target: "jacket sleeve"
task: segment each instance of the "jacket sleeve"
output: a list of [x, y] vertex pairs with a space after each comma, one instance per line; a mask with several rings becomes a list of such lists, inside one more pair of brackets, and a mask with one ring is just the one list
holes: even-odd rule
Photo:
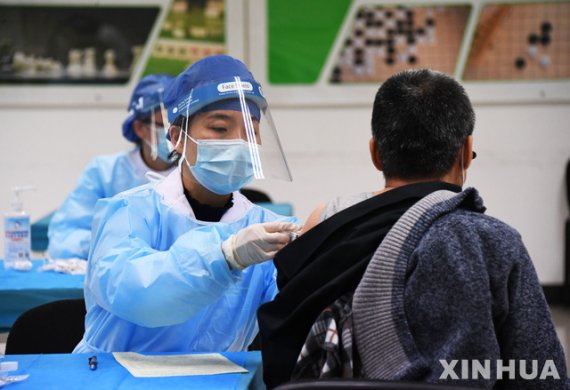
[[54, 259], [76, 258], [87, 259], [91, 237], [91, 226], [94, 210], [97, 200], [104, 197], [104, 190], [101, 181], [99, 167], [95, 159], [82, 173], [74, 190], [67, 198], [51, 219], [48, 229], [49, 244], [48, 247], [48, 255]]
[[[495, 319], [496, 331], [502, 353], [501, 358], [505, 361], [526, 362], [525, 373], [521, 375], [521, 368], [517, 364], [515, 380], [502, 380], [496, 388], [505, 389], [535, 390], [546, 389], [570, 389], [570, 383], [567, 377], [566, 365], [564, 352], [555, 330], [550, 311], [537, 275], [529, 255], [517, 233], [517, 238], [512, 241], [511, 255], [515, 264], [511, 272], [503, 295], [495, 297], [494, 305], [504, 305], [507, 309], [502, 317]], [[534, 376], [532, 372], [536, 372], [536, 378], [528, 379]]]
[[[564, 354], [553, 325], [550, 313], [530, 258], [518, 234], [511, 228], [496, 220], [484, 217], [478, 227], [460, 219], [438, 224], [428, 232], [413, 255], [406, 290], [406, 313], [412, 336], [419, 353], [417, 360], [427, 366], [424, 381], [500, 389], [568, 389]], [[543, 381], [540, 377], [549, 360], [555, 367], [559, 380], [553, 380], [551, 375]], [[484, 366], [489, 363], [489, 374], [473, 371], [473, 362]], [[532, 376], [532, 364], [537, 364], [537, 376]], [[521, 364], [527, 364], [521, 377]], [[446, 371], [452, 364], [455, 369]]]
[[134, 200], [115, 197], [101, 200], [97, 205], [97, 211], [93, 226], [93, 238], [86, 281], [86, 287], [100, 306], [117, 316], [139, 325], [149, 327], [157, 327], [177, 324], [186, 321], [205, 307], [220, 298], [229, 285], [240, 278], [242, 272], [230, 270], [221, 252], [221, 243], [233, 233], [229, 225], [221, 223], [213, 224], [191, 230], [177, 238], [169, 249], [156, 250], [155, 237], [162, 234], [159, 216], [149, 214], [153, 212], [129, 205]]

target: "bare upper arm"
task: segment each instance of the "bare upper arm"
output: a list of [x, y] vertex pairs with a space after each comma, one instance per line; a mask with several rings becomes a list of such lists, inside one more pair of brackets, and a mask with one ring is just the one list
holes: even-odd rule
[[301, 234], [305, 233], [319, 223], [322, 213], [326, 205], [325, 203], [322, 203], [314, 209], [310, 215], [307, 219], [301, 231]]

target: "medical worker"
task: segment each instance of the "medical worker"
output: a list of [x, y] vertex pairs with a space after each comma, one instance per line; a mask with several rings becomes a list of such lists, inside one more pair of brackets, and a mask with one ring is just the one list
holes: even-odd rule
[[272, 299], [277, 291], [273, 258], [276, 252], [288, 244], [293, 233], [299, 230], [296, 219], [284, 217], [251, 203], [238, 190], [255, 178], [291, 178], [268, 107], [260, 86], [243, 63], [229, 56], [221, 55], [201, 59], [179, 75], [166, 91], [165, 99], [172, 143], [179, 156], [178, 169], [161, 181], [148, 184], [98, 202], [93, 228], [93, 244], [89, 258], [85, 287], [85, 296], [87, 311], [84, 336], [74, 352], [147, 351], [157, 352], [196, 351], [244, 351], [258, 332], [256, 311], [260, 304]]
[[91, 226], [95, 205], [99, 199], [113, 196], [128, 189], [144, 184], [149, 181], [145, 174], [150, 171], [166, 175], [172, 171], [174, 163], [169, 157], [170, 150], [167, 145], [160, 104], [163, 100], [164, 89], [174, 78], [163, 75], [150, 75], [143, 78], [134, 90], [129, 105], [129, 114], [122, 126], [123, 137], [137, 145], [130, 151], [112, 155], [97, 156], [82, 173], [76, 187], [56, 212], [50, 222], [48, 230], [49, 243], [48, 256], [52, 259], [67, 259], [72, 258], [87, 259], [91, 237]]

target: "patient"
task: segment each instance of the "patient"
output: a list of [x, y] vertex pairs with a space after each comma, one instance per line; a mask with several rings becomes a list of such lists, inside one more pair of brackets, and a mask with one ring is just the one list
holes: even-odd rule
[[303, 235], [275, 256], [279, 292], [274, 301], [262, 305], [258, 312], [264, 367], [264, 380], [269, 388], [298, 378], [344, 377], [431, 382], [487, 388], [552, 389], [567, 388], [565, 358], [533, 265], [518, 233], [505, 223], [486, 215], [481, 197], [474, 188], [461, 189], [474, 156], [472, 135], [475, 118], [472, 106], [462, 86], [444, 74], [429, 70], [410, 70], [392, 76], [380, 88], [374, 101], [370, 153], [373, 164], [384, 175], [386, 186], [377, 192], [337, 199], [316, 209], [309, 218]]

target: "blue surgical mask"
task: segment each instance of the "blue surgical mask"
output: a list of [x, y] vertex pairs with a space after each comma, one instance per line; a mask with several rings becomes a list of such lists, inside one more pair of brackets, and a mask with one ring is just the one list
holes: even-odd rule
[[219, 195], [225, 195], [231, 193], [240, 189], [250, 182], [254, 176], [253, 166], [250, 155], [249, 144], [242, 140], [195, 140], [189, 136], [187, 137], [197, 144], [197, 156], [196, 163], [192, 166], [184, 159], [188, 167], [197, 181], [210, 191]]
[[169, 158], [171, 153], [171, 149], [169, 148], [164, 130], [164, 128], [157, 128], [158, 137], [157, 154], [158, 158], [165, 162], [171, 162], [171, 158]]
[[[156, 140], [152, 139], [151, 142], [144, 140], [144, 141], [151, 149], [151, 156], [155, 161], [157, 157], [164, 162], [170, 163], [173, 160], [170, 157], [171, 150], [168, 145], [168, 141], [166, 140], [165, 131], [163, 127], [158, 126], [155, 128], [151, 128], [151, 131], [154, 131], [155, 133]], [[152, 143], [156, 141], [156, 144]]]

